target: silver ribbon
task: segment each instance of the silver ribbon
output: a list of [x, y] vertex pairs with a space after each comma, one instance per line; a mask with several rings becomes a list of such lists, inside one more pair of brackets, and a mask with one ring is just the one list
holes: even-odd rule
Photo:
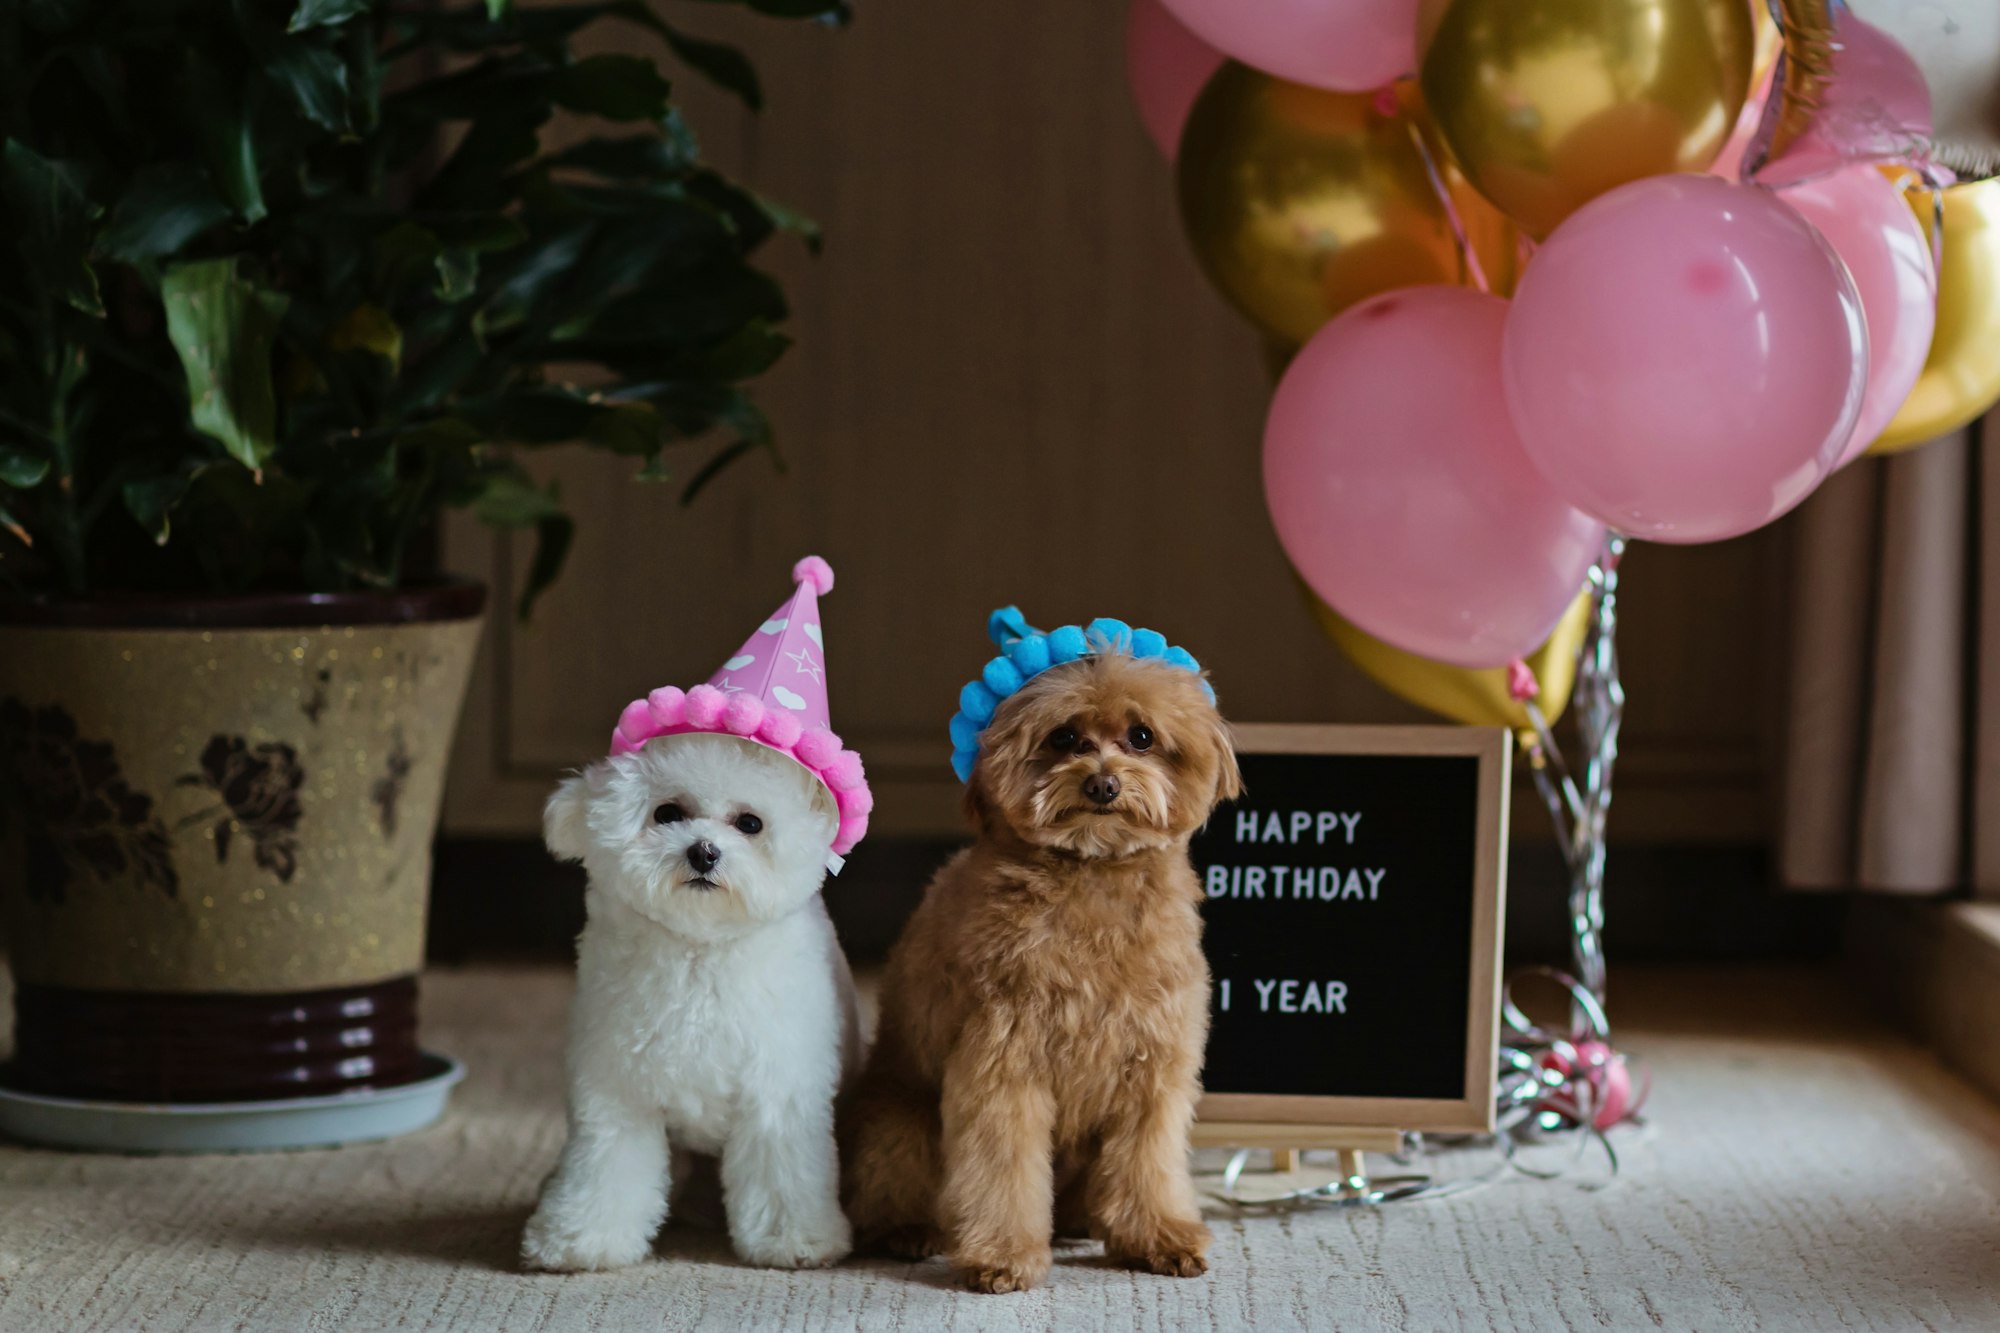
[[[1510, 979], [1502, 996], [1503, 1037], [1496, 1086], [1495, 1134], [1456, 1136], [1405, 1134], [1402, 1166], [1468, 1151], [1491, 1153], [1496, 1159], [1479, 1171], [1447, 1180], [1425, 1171], [1382, 1177], [1351, 1176], [1267, 1197], [1245, 1195], [1240, 1186], [1252, 1149], [1233, 1154], [1212, 1197], [1238, 1211], [1275, 1211], [1324, 1206], [1370, 1206], [1453, 1197], [1517, 1174], [1544, 1180], [1570, 1175], [1593, 1146], [1602, 1152], [1609, 1174], [1597, 1187], [1618, 1175], [1618, 1154], [1598, 1122], [1604, 1107], [1604, 1060], [1593, 1063], [1578, 1048], [1603, 1051], [1610, 1045], [1603, 946], [1606, 830], [1624, 701], [1616, 650], [1618, 570], [1627, 540], [1614, 532], [1589, 576], [1592, 613], [1569, 702], [1582, 760], [1581, 775], [1570, 766], [1545, 716], [1532, 699], [1524, 701], [1536, 738], [1527, 755], [1536, 786], [1549, 810], [1569, 875], [1570, 971], [1532, 967]], [[1553, 983], [1569, 999], [1570, 1024], [1563, 1030], [1531, 1020], [1514, 996], [1517, 983], [1536, 979]], [[1620, 1120], [1633, 1117], [1651, 1087], [1642, 1072]], [[1553, 1165], [1536, 1160], [1546, 1147], [1557, 1152]]]

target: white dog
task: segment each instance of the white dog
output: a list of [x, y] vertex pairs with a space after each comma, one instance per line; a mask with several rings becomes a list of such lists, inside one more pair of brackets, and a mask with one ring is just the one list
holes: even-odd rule
[[523, 1236], [522, 1257], [529, 1267], [565, 1271], [615, 1268], [641, 1261], [667, 1214], [670, 1182], [686, 1179], [692, 1154], [718, 1156], [729, 1233], [737, 1255], [753, 1264], [783, 1267], [828, 1265], [848, 1254], [851, 1230], [839, 1207], [832, 1102], [860, 1052], [852, 979], [818, 894], [837, 820], [833, 797], [795, 760], [734, 736], [693, 733], [657, 738], [640, 750], [601, 761], [565, 781], [547, 804], [544, 831], [552, 853], [586, 864], [588, 920], [578, 945], [579, 982], [569, 1040], [569, 1139]]

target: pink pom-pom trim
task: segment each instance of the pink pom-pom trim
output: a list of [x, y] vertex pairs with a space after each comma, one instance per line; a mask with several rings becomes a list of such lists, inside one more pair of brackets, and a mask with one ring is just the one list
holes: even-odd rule
[[859, 755], [852, 751], [843, 750], [822, 770], [822, 777], [830, 788], [838, 793], [864, 785], [864, 769]]
[[712, 731], [719, 728], [727, 703], [727, 697], [717, 688], [704, 684], [695, 687], [686, 695], [684, 717], [685, 724], [697, 730]]
[[762, 724], [758, 731], [758, 738], [775, 748], [789, 752], [795, 747], [803, 731], [803, 726], [795, 714], [783, 709], [767, 710]]
[[834, 574], [829, 564], [818, 555], [809, 555], [796, 562], [791, 573], [795, 583], [810, 583], [818, 595], [826, 595], [834, 585]]
[[648, 702], [644, 700], [636, 700], [626, 706], [621, 714], [617, 729], [619, 734], [625, 737], [630, 744], [637, 745], [651, 732], [651, 712]]
[[828, 729], [821, 727], [804, 733], [794, 747], [794, 757], [817, 773], [823, 771], [837, 758], [843, 747], [840, 738]]
[[624, 708], [609, 747], [614, 755], [634, 752], [656, 737], [701, 732], [734, 734], [789, 756], [807, 768], [834, 796], [841, 819], [830, 851], [844, 857], [865, 836], [873, 801], [860, 755], [844, 748], [839, 736], [823, 726], [806, 731], [796, 715], [784, 709], [766, 706], [760, 697], [745, 693], [728, 694], [704, 683], [684, 693], [674, 687], [663, 687]]
[[647, 700], [652, 720], [656, 727], [672, 727], [680, 725], [684, 718], [685, 694], [679, 687], [668, 686], [651, 691]]
[[755, 736], [763, 719], [765, 710], [761, 701], [756, 695], [740, 692], [729, 696], [723, 717], [724, 728], [732, 734], [745, 737]]

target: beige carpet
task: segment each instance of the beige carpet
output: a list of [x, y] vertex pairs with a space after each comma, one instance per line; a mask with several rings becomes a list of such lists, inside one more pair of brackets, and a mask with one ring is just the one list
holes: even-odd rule
[[446, 1123], [400, 1143], [240, 1159], [126, 1159], [0, 1148], [0, 1330], [773, 1328], [1531, 1330], [2000, 1328], [2000, 1113], [1925, 1056], [1853, 1017], [1833, 985], [1806, 973], [1620, 973], [1614, 998], [1630, 1047], [1650, 1057], [1657, 1081], [1650, 1129], [1620, 1137], [1624, 1172], [1609, 1188], [1518, 1179], [1446, 1201], [1278, 1217], [1217, 1215], [1213, 1273], [1180, 1282], [1110, 1270], [1087, 1248], [1063, 1255], [1047, 1288], [1012, 1297], [959, 1294], [941, 1264], [855, 1263], [827, 1273], [777, 1274], [738, 1267], [719, 1238], [670, 1230], [655, 1261], [622, 1274], [561, 1277], [513, 1272], [515, 1242], [538, 1182], [560, 1145], [559, 1032], [568, 979], [549, 970], [437, 973], [425, 991], [429, 1041], [472, 1065]]

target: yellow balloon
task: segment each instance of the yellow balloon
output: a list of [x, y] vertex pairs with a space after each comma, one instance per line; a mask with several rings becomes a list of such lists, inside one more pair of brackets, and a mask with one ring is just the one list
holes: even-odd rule
[[[1506, 726], [1523, 734], [1524, 745], [1532, 738], [1532, 726], [1524, 705], [1511, 697], [1507, 667], [1472, 669], [1435, 662], [1387, 644], [1352, 625], [1302, 584], [1300, 588], [1323, 630], [1345, 655], [1375, 681], [1407, 701], [1464, 724]], [[1535, 675], [1540, 691], [1536, 701], [1551, 726], [1565, 710], [1572, 690], [1579, 654], [1590, 622], [1591, 600], [1587, 589], [1570, 606], [1544, 645], [1523, 661]]]
[[[1894, 418], [1866, 452], [1877, 455], [1898, 453], [1957, 430], [2000, 402], [2000, 178], [1947, 188], [1942, 195], [1943, 233], [1938, 275], [1937, 317], [1932, 342], [1921, 376]], [[1934, 223], [1934, 194], [1920, 191], [1907, 196], [1928, 234]]]
[[1441, 0], [1420, 13], [1419, 36], [1429, 35], [1420, 60], [1420, 83], [1429, 112], [1473, 185], [1530, 234], [1541, 239], [1578, 207], [1612, 188], [1650, 175], [1706, 169], [1729, 137], [1750, 87], [1755, 41], [1750, 13], [1744, 0]]
[[[1341, 93], [1292, 84], [1231, 62], [1216, 73], [1195, 103], [1180, 143], [1177, 164], [1182, 217], [1196, 254], [1211, 280], [1234, 305], [1277, 344], [1297, 346], [1337, 313], [1381, 291], [1418, 284], [1470, 284], [1469, 270], [1412, 134], [1428, 131], [1413, 85], [1404, 85], [1385, 109], [1374, 94]], [[1449, 167], [1447, 155], [1433, 139], [1431, 151], [1492, 291], [1510, 292], [1517, 248], [1513, 228]]]

